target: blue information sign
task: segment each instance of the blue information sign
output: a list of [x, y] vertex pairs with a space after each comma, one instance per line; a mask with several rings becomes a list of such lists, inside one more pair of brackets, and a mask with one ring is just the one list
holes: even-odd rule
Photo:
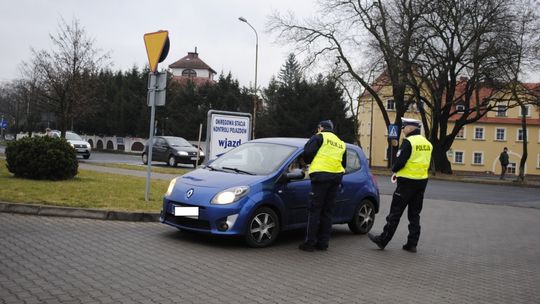
[[398, 139], [399, 135], [399, 130], [398, 125], [394, 124], [390, 124], [388, 127], [388, 138], [391, 139]]
[[2, 129], [6, 129], [7, 127], [7, 121], [1, 120], [0, 123], [0, 128]]

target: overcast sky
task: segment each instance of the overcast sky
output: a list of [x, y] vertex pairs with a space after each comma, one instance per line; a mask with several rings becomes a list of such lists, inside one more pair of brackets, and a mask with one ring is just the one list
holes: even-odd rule
[[315, 0], [162, 0], [155, 1], [127, 0], [3, 0], [0, 3], [0, 36], [2, 40], [0, 48], [0, 82], [20, 77], [20, 65], [22, 61], [29, 61], [32, 57], [31, 48], [51, 50], [49, 34], [57, 32], [59, 20], [63, 18], [69, 23], [75, 18], [79, 20], [89, 36], [95, 39], [96, 46], [105, 51], [110, 51], [113, 70], [129, 70], [134, 64], [140, 68], [148, 62], [143, 37], [145, 33], [161, 30], [169, 30], [170, 49], [167, 59], [159, 67], [165, 67], [197, 48], [200, 58], [219, 73], [230, 73], [244, 86], [249, 86], [254, 82], [255, 66], [255, 33], [248, 25], [238, 20], [239, 15], [245, 17], [259, 33], [258, 87], [265, 87], [273, 74], [277, 75], [287, 56], [291, 50], [273, 43], [274, 38], [267, 34], [265, 28], [267, 17], [275, 11], [285, 13], [292, 10], [297, 16], [308, 16], [316, 11]]
[[[97, 47], [111, 54], [112, 69], [126, 71], [136, 64], [140, 69], [148, 63], [143, 37], [145, 33], [161, 30], [169, 30], [170, 50], [167, 58], [159, 67], [166, 67], [197, 47], [200, 58], [219, 73], [232, 73], [233, 77], [239, 80], [241, 86], [251, 86], [254, 80], [255, 54], [255, 34], [248, 25], [238, 20], [239, 15], [245, 17], [254, 27], [259, 35], [258, 87], [266, 87], [272, 75], [277, 75], [287, 56], [292, 50], [288, 47], [275, 44], [274, 37], [267, 33], [265, 28], [269, 15], [276, 11], [284, 14], [291, 10], [298, 18], [314, 16], [318, 8], [315, 0], [157, 0], [153, 1], [133, 0], [0, 0], [0, 81], [20, 78], [20, 63], [32, 59], [31, 48], [51, 50], [50, 34], [57, 33], [59, 21], [63, 17], [69, 24], [75, 17], [85, 29], [88, 35], [94, 39]], [[540, 82], [540, 72], [527, 76], [527, 81]]]

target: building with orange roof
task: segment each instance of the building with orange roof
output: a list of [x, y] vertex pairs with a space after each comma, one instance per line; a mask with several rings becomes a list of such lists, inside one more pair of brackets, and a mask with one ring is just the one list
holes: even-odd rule
[[[523, 154], [523, 132], [521, 122], [522, 109], [512, 99], [509, 92], [487, 88], [479, 90], [479, 99], [484, 100], [498, 100], [497, 105], [494, 110], [489, 112], [474, 123], [468, 124], [460, 130], [447, 154], [449, 160], [454, 171], [500, 173], [501, 169], [498, 158], [504, 147], [508, 148], [510, 163], [508, 167], [507, 175], [518, 174], [520, 161]], [[360, 98], [360, 107], [358, 112], [360, 141], [373, 167], [386, 167], [388, 163], [388, 146], [387, 141], [388, 131], [381, 112], [374, 99], [367, 91]], [[532, 175], [540, 175], [540, 83], [526, 83], [519, 96], [529, 95], [529, 104], [525, 105], [525, 115], [527, 119], [528, 156], [525, 168], [525, 174]], [[374, 83], [373, 88], [381, 98], [390, 117], [390, 121], [394, 123], [396, 105], [393, 99], [392, 88], [388, 83], [388, 79], [383, 73]], [[452, 131], [453, 125], [467, 105], [458, 101], [452, 109], [456, 112], [449, 120], [448, 131]], [[410, 106], [404, 117], [421, 120], [421, 116], [415, 106]], [[463, 85], [458, 84], [456, 95], [457, 101], [467, 79], [460, 79]], [[471, 106], [477, 102], [473, 95], [471, 101]]]

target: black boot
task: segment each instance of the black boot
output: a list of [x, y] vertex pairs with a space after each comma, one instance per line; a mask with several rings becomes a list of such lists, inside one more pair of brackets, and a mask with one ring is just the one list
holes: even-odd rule
[[408, 244], [404, 244], [406, 245], [403, 245], [402, 249], [409, 252], [416, 253], [417, 251], [416, 246]]
[[386, 244], [384, 244], [380, 237], [381, 236], [376, 236], [370, 233], [368, 233], [368, 236], [370, 240], [376, 244], [379, 248], [379, 249], [384, 250]]

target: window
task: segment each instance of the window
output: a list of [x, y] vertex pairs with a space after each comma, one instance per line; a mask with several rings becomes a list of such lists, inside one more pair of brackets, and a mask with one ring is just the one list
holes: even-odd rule
[[539, 168], [540, 170], [540, 154], [538, 154], [537, 157], [537, 164], [536, 168]]
[[483, 165], [483, 152], [473, 152], [473, 165]]
[[466, 134], [465, 130], [466, 128], [464, 125], [458, 132], [456, 136], [456, 139], [464, 139], [466, 138], [465, 134]]
[[507, 111], [507, 107], [502, 105], [498, 105], [500, 106], [497, 106], [496, 112], [496, 116], [499, 117], [505, 117], [507, 116], [506, 111]]
[[476, 140], [484, 140], [484, 128], [482, 127], [475, 127], [474, 138]]
[[530, 105], [526, 105], [522, 108], [521, 106], [520, 109], [520, 116], [523, 116], [530, 117], [531, 113], [530, 109]]
[[196, 71], [192, 69], [186, 69], [182, 71], [182, 76], [187, 77], [196, 77], [197, 75]]
[[506, 141], [506, 129], [504, 128], [496, 128], [495, 135], [495, 140], [498, 141]]
[[355, 151], [348, 149], [347, 148], [346, 154], [347, 160], [346, 173], [348, 173], [356, 171], [360, 169], [361, 165], [360, 160], [358, 155]]
[[395, 101], [393, 99], [389, 99], [388, 101], [387, 99], [387, 104], [386, 109], [390, 111], [395, 111]]
[[293, 171], [295, 169], [300, 169], [304, 172], [304, 176], [303, 180], [309, 179], [308, 170], [309, 169], [307, 165], [305, 163], [303, 159], [303, 155], [301, 155], [295, 159], [292, 163], [290, 163], [287, 169], [287, 173], [289, 173]]
[[463, 151], [455, 151], [454, 154], [454, 163], [457, 164], [463, 164], [464, 162], [464, 155]]
[[512, 163], [511, 161], [507, 167], [507, 173], [510, 174], [514, 174], [515, 176], [516, 172], [516, 163]]
[[[524, 135], [523, 129], [517, 129], [517, 139], [516, 139], [517, 141], [522, 142], [524, 138], [525, 134]], [[530, 132], [527, 132], [527, 136], [529, 133]]]
[[456, 106], [456, 111], [461, 113], [465, 112], [465, 106], [461, 104], [457, 105]]

